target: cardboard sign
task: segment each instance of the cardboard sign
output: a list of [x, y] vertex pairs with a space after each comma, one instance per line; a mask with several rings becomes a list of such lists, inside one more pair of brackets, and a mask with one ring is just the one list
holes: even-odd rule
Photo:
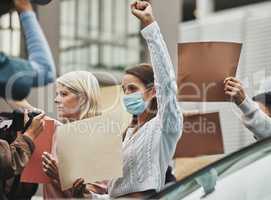
[[71, 123], [57, 127], [56, 138], [56, 148], [61, 186], [62, 190], [69, 189], [78, 178], [83, 178], [88, 183], [122, 177], [122, 135], [118, 125], [114, 119], [114, 115], [109, 117], [104, 115], [102, 116], [88, 119]]
[[35, 149], [31, 158], [29, 162], [23, 171], [21, 175], [21, 180], [22, 182], [33, 183], [50, 183], [50, 180], [48, 176], [43, 172], [42, 167], [42, 156], [43, 152], [51, 152], [53, 136], [55, 131], [55, 121], [51, 119], [46, 119], [45, 122], [45, 127], [43, 132], [38, 136], [34, 142], [35, 146]]
[[184, 116], [183, 132], [182, 136], [178, 142], [174, 158], [181, 157], [193, 157], [207, 155], [215, 155], [224, 153], [224, 149], [222, 133], [219, 115], [220, 113], [217, 112], [213, 113], [198, 114], [185, 117]]
[[230, 101], [229, 97], [225, 95], [224, 90], [224, 79], [230, 76], [234, 77], [236, 73], [241, 51], [241, 44], [237, 43], [221, 42], [200, 42], [196, 43], [182, 43], [178, 45], [178, 75], [177, 79], [178, 85], [178, 101], [191, 101], [195, 102], [204, 101], [202, 102], [209, 101]]

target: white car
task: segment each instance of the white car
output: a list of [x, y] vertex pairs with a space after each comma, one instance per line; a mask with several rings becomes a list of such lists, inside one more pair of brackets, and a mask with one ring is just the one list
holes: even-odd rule
[[271, 200], [271, 138], [266, 139], [258, 142], [233, 153], [198, 171], [178, 182], [165, 188], [164, 190], [157, 194], [150, 197], [152, 199], [163, 199], [176, 200], [180, 199], [185, 200], [200, 200], [198, 199], [207, 200]]

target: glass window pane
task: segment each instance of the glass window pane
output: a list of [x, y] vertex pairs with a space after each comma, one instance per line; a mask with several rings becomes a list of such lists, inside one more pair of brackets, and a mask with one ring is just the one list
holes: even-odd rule
[[10, 13], [12, 14], [7, 14], [0, 17], [0, 51], [7, 53], [9, 55], [17, 57], [20, 55], [20, 43], [21, 39], [20, 26], [18, 15], [17, 13]]
[[[138, 20], [131, 16], [129, 4], [133, 1], [131, 0], [62, 0], [61, 5], [61, 50], [64, 56], [61, 56], [61, 61], [60, 65], [65, 69], [61, 71], [65, 72], [78, 67], [78, 69], [95, 68], [97, 67], [120, 70], [132, 64], [140, 63], [140, 50], [139, 29], [140, 25]], [[68, 67], [72, 65], [74, 67]], [[76, 10], [76, 5], [78, 6]]]

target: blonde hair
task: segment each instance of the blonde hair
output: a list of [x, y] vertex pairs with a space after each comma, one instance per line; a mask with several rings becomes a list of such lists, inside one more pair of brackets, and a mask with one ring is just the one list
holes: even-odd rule
[[72, 71], [74, 72], [70, 72], [63, 75], [57, 79], [57, 83], [58, 83], [66, 87], [74, 93], [77, 94], [82, 95], [84, 96], [86, 101], [82, 104], [80, 111], [80, 116], [79, 120], [80, 120], [100, 115], [100, 108], [99, 104], [100, 100], [100, 87], [97, 78], [91, 73], [87, 71]]

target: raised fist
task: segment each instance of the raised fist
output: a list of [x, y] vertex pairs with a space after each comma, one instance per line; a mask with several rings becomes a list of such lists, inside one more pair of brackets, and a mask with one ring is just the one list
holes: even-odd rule
[[147, 1], [135, 1], [135, 2], [131, 4], [131, 10], [133, 15], [137, 17], [141, 21], [144, 26], [145, 27], [154, 22], [155, 20], [155, 18], [154, 18], [151, 4]]

